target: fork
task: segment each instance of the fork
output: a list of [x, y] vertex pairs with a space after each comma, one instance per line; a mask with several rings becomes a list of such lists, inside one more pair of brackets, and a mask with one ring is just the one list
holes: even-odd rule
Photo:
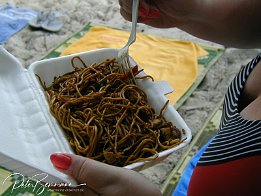
[[127, 43], [124, 47], [119, 50], [118, 55], [118, 59], [120, 66], [121, 64], [122, 72], [125, 73], [128, 71], [130, 71], [133, 82], [136, 84], [135, 78], [133, 73], [131, 67], [129, 59], [129, 46], [135, 42], [136, 40], [136, 29], [138, 14], [139, 0], [133, 0], [132, 11], [132, 21], [131, 32]]

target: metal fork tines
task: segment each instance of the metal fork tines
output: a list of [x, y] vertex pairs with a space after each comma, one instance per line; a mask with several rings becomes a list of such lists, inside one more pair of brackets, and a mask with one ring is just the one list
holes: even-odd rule
[[119, 64], [123, 67], [122, 68], [123, 73], [130, 72], [134, 83], [136, 84], [134, 75], [133, 74], [130, 63], [129, 58], [129, 46], [133, 43], [135, 42], [136, 38], [136, 27], [138, 14], [139, 0], [133, 0], [132, 11], [132, 24], [131, 31], [128, 42], [127, 43], [123, 48], [119, 50], [118, 57]]

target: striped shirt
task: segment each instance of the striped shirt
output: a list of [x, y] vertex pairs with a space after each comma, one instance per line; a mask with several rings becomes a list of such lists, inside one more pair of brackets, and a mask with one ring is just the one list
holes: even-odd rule
[[254, 121], [243, 119], [240, 114], [238, 109], [239, 105], [239, 99], [244, 87], [246, 81], [251, 72], [261, 59], [261, 53], [258, 56], [241, 69], [230, 85], [227, 92], [224, 100], [223, 111], [221, 121], [219, 128], [218, 133], [209, 145], [206, 150], [202, 155], [197, 164], [197, 166], [213, 165], [230, 161], [236, 160], [240, 158], [253, 156], [257, 155], [261, 155], [261, 120], [254, 120]]

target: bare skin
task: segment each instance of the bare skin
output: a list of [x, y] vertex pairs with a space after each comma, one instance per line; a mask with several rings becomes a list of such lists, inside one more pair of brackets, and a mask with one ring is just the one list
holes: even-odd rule
[[254, 69], [250, 74], [248, 78], [244, 87], [243, 93], [240, 99], [240, 105], [242, 109], [240, 113], [243, 118], [249, 120], [261, 120], [261, 71], [261, 62], [259, 62]]
[[[164, 28], [177, 27], [195, 36], [221, 44], [232, 47], [249, 48], [261, 47], [261, 21], [259, 20], [261, 17], [261, 1], [257, 0], [252, 0], [251, 3], [247, 0], [232, 0], [228, 1], [226, 0], [141, 0], [139, 5], [149, 12], [150, 10], [154, 9], [159, 11], [159, 17], [140, 17], [138, 22], [159, 28]], [[127, 20], [131, 21], [131, 10], [132, 0], [119, 0], [121, 7], [120, 11], [123, 17]]]
[[[158, 196], [162, 195], [159, 189], [139, 173], [131, 170], [113, 166], [93, 160], [76, 155], [55, 153], [51, 156], [51, 160], [54, 165], [56, 169], [72, 177], [77, 180], [79, 186], [81, 184], [87, 184], [75, 188], [77, 189], [81, 188], [85, 191], [61, 191], [61, 193], [75, 196], [76, 195], [82, 195], [95, 196], [99, 195], [110, 196], [134, 196], [132, 195], [139, 196], [149, 195], [152, 196]], [[68, 168], [61, 168], [63, 169], [57, 167], [57, 162], [58, 160], [58, 165], [65, 162]], [[53, 158], [55, 155], [55, 159]]]

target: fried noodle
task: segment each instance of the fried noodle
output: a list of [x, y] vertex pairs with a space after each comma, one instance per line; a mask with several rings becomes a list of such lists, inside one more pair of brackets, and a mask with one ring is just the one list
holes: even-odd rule
[[[48, 96], [50, 110], [53, 115], [58, 121], [64, 130], [71, 147], [72, 147], [76, 154], [116, 166], [125, 166], [140, 161], [152, 160], [158, 158], [158, 153], [164, 150], [169, 149], [181, 143], [181, 131], [170, 122], [166, 121], [163, 116], [163, 112], [168, 102], [164, 106], [161, 110], [160, 114], [157, 115], [152, 107], [147, 104], [147, 95], [136, 85], [132, 83], [128, 74], [121, 73], [119, 65], [115, 59], [108, 59], [101, 63], [87, 66], [78, 55], [71, 59], [71, 63], [74, 71], [55, 78], [50, 86], [46, 86], [39, 76], [38, 77], [41, 84]], [[74, 65], [76, 60], [80, 61], [84, 66], [81, 68]], [[135, 76], [143, 70], [138, 71], [136, 66]], [[136, 79], [144, 79], [144, 77], [140, 78]]]

